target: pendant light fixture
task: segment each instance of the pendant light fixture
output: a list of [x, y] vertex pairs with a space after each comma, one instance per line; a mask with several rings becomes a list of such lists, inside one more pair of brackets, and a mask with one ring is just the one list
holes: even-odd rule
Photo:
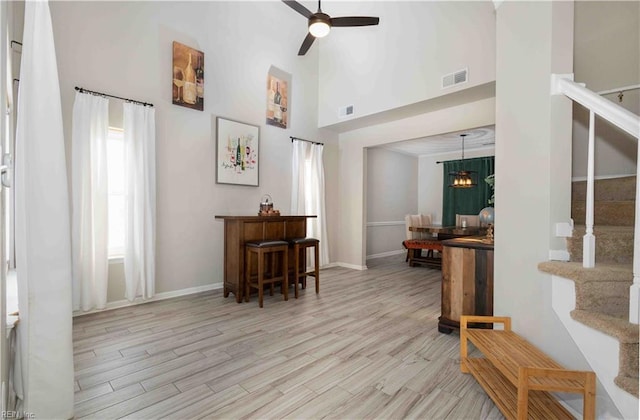
[[[477, 180], [476, 171], [471, 171], [462, 169], [457, 171], [449, 173], [449, 187], [456, 188], [471, 188], [477, 186]], [[461, 165], [464, 169], [464, 144], [465, 138], [468, 134], [461, 134], [462, 140], [462, 152]]]

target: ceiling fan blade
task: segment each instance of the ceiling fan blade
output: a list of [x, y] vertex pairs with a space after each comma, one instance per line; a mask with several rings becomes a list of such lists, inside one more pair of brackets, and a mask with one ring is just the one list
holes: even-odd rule
[[313, 14], [311, 11], [301, 4], [294, 0], [282, 0], [282, 1], [294, 10], [296, 11], [305, 17], [308, 18]]
[[302, 56], [306, 54], [306, 53], [314, 42], [315, 38], [311, 33], [308, 33], [303, 42], [298, 53], [299, 56]]
[[343, 17], [331, 18], [330, 21], [332, 27], [343, 27], [366, 26], [379, 25], [379, 17], [373, 17], [350, 16], [352, 17]]

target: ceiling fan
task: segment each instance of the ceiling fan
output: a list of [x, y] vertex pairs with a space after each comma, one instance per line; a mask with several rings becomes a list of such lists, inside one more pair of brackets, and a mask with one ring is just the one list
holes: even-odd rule
[[379, 17], [369, 17], [359, 16], [339, 17], [333, 18], [322, 12], [320, 5], [320, 0], [318, 0], [318, 10], [315, 14], [298, 2], [294, 0], [281, 0], [287, 5], [308, 19], [308, 25], [309, 31], [302, 44], [298, 53], [299, 56], [305, 55], [313, 43], [315, 39], [326, 36], [332, 27], [345, 27], [366, 26], [379, 25]]

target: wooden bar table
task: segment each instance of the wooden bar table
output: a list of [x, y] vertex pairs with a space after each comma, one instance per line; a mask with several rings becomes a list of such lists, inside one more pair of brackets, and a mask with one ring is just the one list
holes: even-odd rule
[[486, 234], [487, 228], [485, 227], [470, 227], [472, 226], [465, 227], [451, 226], [431, 225], [426, 226], [410, 226], [408, 230], [415, 232], [430, 233], [440, 240], [470, 236], [480, 236]]
[[[315, 215], [292, 216], [250, 216], [216, 215], [215, 218], [224, 220], [224, 298], [228, 297], [230, 292], [234, 294], [237, 302], [242, 302], [244, 291], [244, 244], [249, 241], [270, 240], [287, 240], [306, 237], [307, 227], [307, 218], [315, 218]], [[289, 260], [291, 265], [294, 259], [290, 256]]]
[[[439, 332], [450, 334], [454, 329], [459, 329], [461, 315], [493, 315], [493, 276], [494, 266], [493, 262], [494, 244], [483, 237], [461, 237], [443, 241], [441, 312], [438, 325]], [[490, 325], [473, 325], [477, 327], [491, 328]]]

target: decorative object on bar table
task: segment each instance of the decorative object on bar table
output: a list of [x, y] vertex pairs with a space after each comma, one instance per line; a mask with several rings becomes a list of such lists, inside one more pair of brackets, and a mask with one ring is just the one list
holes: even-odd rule
[[[476, 176], [476, 171], [473, 171], [461, 169], [454, 172], [449, 172], [449, 187], [458, 188], [471, 188], [477, 186]], [[462, 152], [461, 165], [464, 169], [464, 144], [465, 138], [468, 134], [461, 134], [462, 140]]]
[[494, 222], [494, 208], [492, 207], [484, 207], [479, 213], [480, 226], [485, 226], [492, 225]]
[[267, 79], [267, 101], [266, 124], [286, 129], [288, 125], [289, 99], [291, 96], [290, 88], [291, 84], [291, 75], [271, 65]]
[[204, 107], [204, 53], [182, 44], [174, 41], [173, 44], [173, 58], [172, 103], [178, 105], [202, 111]]
[[244, 123], [220, 117], [216, 117], [216, 150], [217, 154], [216, 171], [216, 182], [222, 184], [229, 184], [253, 186], [259, 186], [259, 127], [254, 125]]
[[487, 229], [486, 238], [483, 239], [482, 242], [489, 243], [493, 243], [494, 241], [494, 225], [491, 223], [489, 223]]
[[275, 210], [273, 207], [273, 200], [269, 194], [265, 194], [262, 198], [260, 204], [260, 209], [258, 215], [261, 216], [279, 216], [280, 214], [279, 210]]

